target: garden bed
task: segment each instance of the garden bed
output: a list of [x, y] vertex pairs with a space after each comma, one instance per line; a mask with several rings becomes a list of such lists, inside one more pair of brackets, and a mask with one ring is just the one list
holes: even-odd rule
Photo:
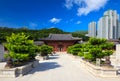
[[32, 70], [33, 68], [37, 67], [37, 66], [39, 63], [37, 60], [36, 61], [30, 62], [22, 66], [17, 67], [8, 69], [0, 69], [0, 77], [15, 77], [22, 76], [26, 74]]
[[78, 59], [80, 62], [80, 66], [84, 68], [95, 76], [104, 77], [118, 77], [118, 75], [117, 71], [118, 69], [111, 67], [97, 66], [94, 64], [87, 61], [86, 61], [80, 57], [79, 56], [75, 56], [71, 54], [67, 54], [74, 59]]
[[91, 62], [87, 62], [82, 59], [79, 61], [81, 62], [81, 66], [82, 66], [86, 69], [91, 73], [96, 76], [105, 77], [118, 77], [117, 73], [117, 69], [116, 69], [112, 67], [100, 67], [90, 63]]

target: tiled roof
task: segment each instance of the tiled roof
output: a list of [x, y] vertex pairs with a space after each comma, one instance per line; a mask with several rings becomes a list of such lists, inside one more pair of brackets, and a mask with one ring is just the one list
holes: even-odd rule
[[82, 40], [79, 38], [72, 37], [72, 35], [70, 34], [50, 34], [49, 37], [41, 39], [42, 40]]

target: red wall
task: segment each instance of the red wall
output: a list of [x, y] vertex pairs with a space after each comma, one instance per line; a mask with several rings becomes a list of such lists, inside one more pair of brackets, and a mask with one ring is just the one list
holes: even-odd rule
[[[55, 49], [53, 50], [57, 52], [60, 51], [61, 48], [61, 52], [67, 51], [68, 46], [75, 45], [73, 44], [77, 41], [45, 41], [46, 44], [51, 46]], [[63, 46], [63, 47], [62, 48], [62, 46]]]

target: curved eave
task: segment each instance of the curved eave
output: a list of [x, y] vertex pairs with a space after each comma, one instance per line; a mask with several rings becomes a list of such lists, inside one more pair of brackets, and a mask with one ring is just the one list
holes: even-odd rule
[[51, 40], [43, 39], [39, 40], [42, 41], [80, 41], [82, 39], [76, 39], [64, 40], [55, 40], [49, 39]]

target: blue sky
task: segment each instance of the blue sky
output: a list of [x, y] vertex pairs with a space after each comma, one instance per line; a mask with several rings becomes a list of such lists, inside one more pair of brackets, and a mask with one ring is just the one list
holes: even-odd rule
[[0, 0], [0, 26], [5, 27], [11, 27], [15, 28], [26, 27], [30, 29], [38, 29], [56, 27], [62, 29], [62, 30], [71, 32], [81, 30], [87, 30], [88, 28], [88, 23], [92, 21], [98, 21], [98, 19], [102, 16], [103, 16], [104, 11], [108, 10], [109, 9], [117, 10], [118, 14], [120, 14], [120, 0]]

